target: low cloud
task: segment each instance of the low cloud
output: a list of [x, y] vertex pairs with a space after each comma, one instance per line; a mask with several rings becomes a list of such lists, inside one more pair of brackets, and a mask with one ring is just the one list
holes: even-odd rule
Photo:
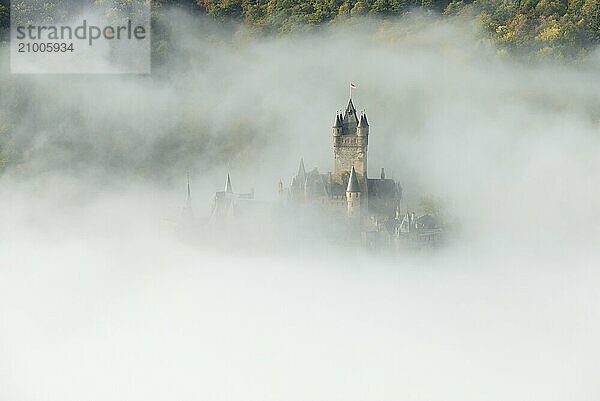
[[[599, 198], [598, 123], [600, 95], [595, 58], [583, 65], [525, 64], [500, 56], [467, 25], [419, 18], [383, 23], [371, 21], [278, 39], [256, 37], [239, 27], [233, 32], [173, 11], [171, 54], [153, 77], [0, 76], [0, 129], [2, 144], [11, 161], [0, 179], [0, 399], [28, 400], [319, 399], [368, 400], [426, 399], [430, 400], [591, 399], [594, 388], [599, 299], [596, 294], [599, 228], [594, 219]], [[366, 108], [371, 126], [369, 172], [375, 176], [381, 167], [404, 185], [405, 206], [416, 207], [421, 196], [437, 196], [462, 229], [452, 246], [435, 253], [382, 257], [347, 247], [304, 237], [271, 243], [269, 226], [242, 228], [249, 236], [213, 236], [208, 226], [198, 225], [198, 236], [187, 237], [178, 228], [187, 172], [191, 173], [194, 210], [198, 217], [209, 215], [212, 197], [230, 171], [236, 191], [255, 190], [260, 201], [275, 201], [279, 179], [289, 180], [301, 158], [324, 173], [332, 168], [331, 129], [336, 110], [346, 106], [349, 80], [360, 84], [353, 96], [358, 109]], [[292, 214], [289, 220], [302, 220], [304, 214]]]

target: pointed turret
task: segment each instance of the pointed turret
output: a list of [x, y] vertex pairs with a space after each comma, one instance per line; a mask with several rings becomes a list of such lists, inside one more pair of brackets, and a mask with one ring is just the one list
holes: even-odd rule
[[358, 128], [360, 128], [364, 127], [364, 114], [362, 114], [359, 119]]
[[333, 128], [338, 128], [342, 126], [342, 124], [341, 120], [340, 115], [336, 113], [336, 118], [334, 123]]
[[226, 182], [225, 191], [227, 193], [233, 193], [230, 177], [229, 173], [228, 175], [227, 173], [227, 178]]
[[350, 174], [347, 187], [346, 192], [351, 193], [357, 193], [361, 192], [357, 177], [357, 175], [354, 166], [353, 166]]
[[306, 173], [305, 167], [304, 165], [303, 158], [301, 158], [298, 171], [298, 175], [305, 175]]
[[306, 172], [303, 160], [303, 158], [301, 158], [298, 170], [297, 176], [300, 181], [300, 182], [304, 182], [306, 178]]
[[342, 130], [343, 126], [342, 119], [340, 114], [336, 112], [336, 117], [334, 125], [332, 128], [333, 136], [339, 136], [342, 134]]
[[384, 168], [381, 168], [381, 173], [380, 177], [382, 180], [386, 178], [385, 172]]
[[358, 123], [357, 130], [357, 135], [360, 136], [368, 136], [369, 132], [369, 125], [367, 119], [366, 114], [363, 113], [360, 118], [359, 125]]
[[350, 174], [346, 191], [347, 209], [347, 214], [349, 218], [353, 219], [359, 216], [360, 212], [361, 204], [361, 192], [356, 172], [353, 166]]

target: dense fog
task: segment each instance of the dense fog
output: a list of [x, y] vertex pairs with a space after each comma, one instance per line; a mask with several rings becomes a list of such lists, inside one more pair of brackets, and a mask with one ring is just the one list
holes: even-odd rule
[[[9, 75], [6, 49], [0, 49], [0, 139], [6, 162], [0, 179], [0, 398], [13, 401], [170, 400], [590, 400], [596, 395], [600, 298], [595, 290], [600, 283], [597, 211], [600, 200], [600, 80], [600, 53], [582, 64], [527, 64], [499, 53], [469, 25], [417, 16], [393, 22], [362, 21], [282, 38], [259, 37], [241, 27], [224, 27], [176, 11], [170, 15], [169, 57], [148, 76]], [[352, 97], [358, 110], [366, 109], [370, 121], [369, 174], [377, 177], [381, 166], [404, 187], [403, 207], [418, 208], [420, 197], [434, 197], [460, 229], [447, 248], [432, 252], [387, 257], [321, 240], [318, 228], [310, 235], [282, 234], [258, 218], [254, 227], [240, 227], [236, 236], [214, 235], [206, 223], [215, 191], [221, 190], [229, 172], [236, 192], [254, 191], [259, 201], [276, 202], [278, 180], [289, 183], [302, 156], [308, 168], [332, 170], [331, 129], [337, 110], [347, 107], [349, 81], [359, 84]], [[187, 173], [191, 178], [194, 236], [181, 231]], [[286, 217], [292, 223], [306, 218], [300, 211]]]

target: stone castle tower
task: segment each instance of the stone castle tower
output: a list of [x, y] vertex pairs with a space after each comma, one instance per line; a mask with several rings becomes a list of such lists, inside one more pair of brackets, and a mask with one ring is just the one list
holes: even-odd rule
[[401, 186], [394, 179], [386, 178], [383, 168], [380, 177], [368, 178], [368, 145], [370, 133], [369, 123], [365, 113], [358, 115], [351, 97], [344, 112], [337, 111], [332, 129], [332, 147], [334, 159], [332, 172], [322, 173], [316, 168], [309, 170], [305, 169], [304, 160], [300, 160], [300, 164], [296, 174], [292, 178], [289, 188], [285, 188], [282, 181], [279, 186], [280, 199], [297, 202], [312, 203], [333, 211], [341, 212], [357, 221], [385, 221], [393, 219], [402, 196]]
[[366, 115], [362, 113], [359, 119], [355, 108], [351, 98], [344, 114], [336, 114], [336, 119], [332, 128], [333, 136], [334, 164], [334, 179], [340, 183], [347, 182], [353, 167], [362, 193], [366, 200], [368, 194], [367, 175], [368, 161], [367, 154], [368, 148], [369, 126]]

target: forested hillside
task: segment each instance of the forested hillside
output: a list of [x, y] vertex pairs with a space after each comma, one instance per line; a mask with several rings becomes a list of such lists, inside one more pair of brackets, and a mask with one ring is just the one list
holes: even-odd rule
[[600, 42], [600, 0], [476, 0], [472, 2], [441, 0], [320, 0], [306, 1], [284, 0], [258, 1], [236, 0], [199, 0], [199, 6], [207, 13], [217, 19], [237, 19], [259, 29], [280, 34], [349, 18], [364, 16], [388, 18], [402, 15], [419, 8], [448, 17], [474, 18], [478, 22], [482, 33], [490, 36], [503, 50], [529, 53], [533, 52], [543, 56], [571, 57], [578, 58], [583, 56]]
[[[541, 56], [578, 59], [583, 57], [600, 42], [600, 0], [476, 0], [472, 2], [459, 0], [250, 0], [159, 0], [153, 2], [155, 15], [160, 14], [168, 6], [184, 7], [190, 11], [205, 14], [219, 21], [241, 21], [258, 33], [284, 35], [293, 32], [313, 29], [326, 24], [366, 16], [385, 19], [404, 15], [418, 8], [447, 18], [463, 18], [476, 20], [482, 33], [495, 41], [501, 51]], [[5, 40], [9, 24], [8, 0], [0, 0], [0, 26]], [[57, 0], [39, 0], [40, 4], [54, 4]]]

